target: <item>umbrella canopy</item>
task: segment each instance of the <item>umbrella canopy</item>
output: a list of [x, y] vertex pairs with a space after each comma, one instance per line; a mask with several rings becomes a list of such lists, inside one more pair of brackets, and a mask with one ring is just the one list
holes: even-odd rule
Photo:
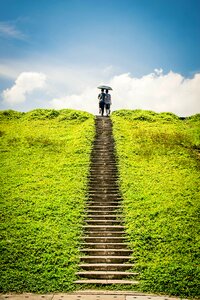
[[103, 89], [112, 90], [112, 88], [108, 86], [102, 85], [103, 86], [99, 86], [98, 89]]

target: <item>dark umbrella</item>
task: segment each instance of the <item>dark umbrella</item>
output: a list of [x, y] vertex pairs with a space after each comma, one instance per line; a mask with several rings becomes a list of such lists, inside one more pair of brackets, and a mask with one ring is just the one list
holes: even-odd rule
[[99, 86], [98, 89], [112, 90], [112, 88], [108, 86], [102, 85], [103, 86]]

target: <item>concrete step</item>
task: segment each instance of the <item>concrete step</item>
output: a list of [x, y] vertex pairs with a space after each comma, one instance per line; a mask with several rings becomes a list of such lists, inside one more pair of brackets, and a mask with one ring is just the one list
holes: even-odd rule
[[111, 172], [115, 173], [113, 172], [117, 172], [118, 168], [117, 169], [117, 164], [116, 166], [113, 162], [113, 164], [109, 164], [109, 166], [106, 162], [102, 162], [100, 163], [92, 163], [91, 168], [91, 170], [96, 170], [97, 172], [101, 170], [104, 171]]
[[87, 264], [80, 264], [80, 268], [86, 270], [91, 271], [89, 270], [98, 271], [123, 271], [128, 270], [134, 266], [134, 264], [126, 263], [118, 264], [100, 263], [91, 263]]
[[[107, 136], [107, 130], [112, 130], [112, 127], [110, 126], [111, 127], [107, 127], [103, 126], [101, 129], [101, 124], [96, 124], [97, 130], [99, 130], [101, 131], [99, 132], [104, 131], [102, 132], [104, 136]], [[100, 139], [100, 135], [98, 134], [97, 133], [95, 141], [98, 141], [96, 140]], [[109, 135], [109, 138], [111, 137], [110, 133]], [[112, 125], [110, 124], [107, 126]], [[110, 139], [108, 139], [110, 140], [112, 139]]]
[[91, 171], [98, 173], [102, 172], [101, 173], [101, 175], [104, 171], [105, 172], [108, 174], [116, 174], [114, 173], [118, 172], [118, 170], [117, 166], [113, 166], [115, 165], [111, 166], [111, 165], [109, 166], [107, 165], [106, 167], [106, 163], [104, 164], [97, 164], [99, 165], [93, 164], [91, 166]]
[[121, 205], [121, 202], [120, 201], [116, 201], [113, 199], [108, 199], [104, 198], [100, 199], [100, 197], [98, 200], [94, 199], [89, 199], [87, 202], [87, 206], [92, 206], [93, 208], [93, 205], [98, 206], [102, 205], [105, 206], [117, 206]]
[[125, 236], [121, 236], [123, 235], [116, 237], [110, 236], [106, 236], [90, 237], [83, 237], [82, 239], [87, 243], [125, 243], [126, 239]]
[[113, 202], [120, 203], [122, 200], [119, 194], [118, 195], [117, 197], [115, 193], [111, 194], [106, 193], [102, 193], [102, 191], [98, 191], [97, 193], [89, 192], [88, 193], [88, 200], [95, 201], [96, 201], [98, 205], [98, 200], [99, 202], [104, 201], [109, 201]]
[[[96, 137], [94, 143], [96, 144], [100, 143], [99, 144], [103, 146], [105, 142], [106, 144], [109, 143], [113, 144], [112, 129], [113, 128], [100, 128], [100, 131], [96, 132]], [[101, 131], [102, 129], [103, 131], [103, 132]]]
[[97, 182], [89, 183], [88, 188], [92, 190], [95, 189], [108, 189], [108, 190], [112, 189], [120, 191], [119, 190], [117, 183], [112, 182], [108, 182], [108, 183], [105, 181], [100, 180]]
[[90, 249], [111, 249], [109, 248], [116, 249], [121, 249], [126, 247], [126, 244], [124, 243], [104, 243], [106, 242], [100, 243], [94, 243], [96, 242], [88, 243], [87, 242], [82, 244], [85, 248]]
[[98, 137], [100, 136], [96, 137], [96, 138], [94, 142], [94, 145], [99, 145], [103, 146], [108, 145], [113, 145], [114, 138], [113, 140], [113, 137], [112, 139], [109, 133], [108, 135], [103, 137]]
[[93, 210], [93, 207], [88, 207], [86, 211], [85, 212], [86, 214], [95, 215], [99, 214], [100, 215], [114, 215], [118, 214], [119, 215], [118, 209], [114, 211], [112, 210], [104, 211], [100, 210], [96, 211], [98, 210]]
[[94, 187], [89, 187], [88, 191], [89, 195], [92, 194], [97, 194], [102, 195], [100, 194], [105, 194], [105, 193], [109, 195], [112, 194], [110, 195], [116, 194], [116, 196], [120, 196], [120, 192], [118, 188], [116, 187], [108, 187], [100, 186], [101, 185]]
[[107, 187], [112, 186], [116, 188], [118, 188], [118, 182], [116, 178], [109, 178], [109, 176], [106, 178], [101, 179], [103, 178], [99, 178], [101, 177], [94, 179], [96, 180], [91, 180], [91, 178], [89, 178], [89, 182], [88, 186], [93, 188], [99, 185], [100, 186]]
[[100, 157], [112, 157], [112, 158], [115, 162], [115, 156], [113, 152], [113, 146], [112, 144], [108, 144], [103, 146], [102, 149], [98, 148], [97, 146], [100, 146], [96, 144], [96, 145], [95, 149], [94, 147], [92, 153], [92, 158], [96, 157], [95, 156], [99, 158]]
[[110, 158], [105, 158], [103, 154], [97, 158], [91, 158], [90, 163], [91, 161], [91, 165], [92, 167], [94, 166], [99, 167], [97, 166], [102, 166], [106, 169], [110, 167], [114, 167], [116, 168], [118, 166], [115, 160], [114, 160]]
[[108, 148], [106, 147], [110, 147], [114, 148], [114, 139], [112, 138], [110, 139], [111, 134], [110, 131], [109, 131], [107, 136], [96, 136], [94, 143], [93, 141], [93, 146], [96, 147], [101, 147], [101, 149]]
[[111, 188], [107, 186], [104, 186], [103, 184], [99, 184], [96, 186], [89, 186], [88, 189], [88, 193], [90, 197], [90, 194], [95, 194], [97, 196], [101, 196], [106, 194], [107, 197], [107, 194], [118, 194], [118, 198], [120, 196], [120, 192], [118, 188], [116, 187]]
[[91, 159], [91, 167], [98, 166], [96, 167], [101, 166], [103, 166], [105, 170], [106, 169], [112, 167], [112, 168], [115, 167], [115, 168], [117, 167], [116, 163], [113, 159], [109, 157], [104, 157], [102, 154], [102, 158], [100, 155], [100, 157]]
[[89, 185], [95, 184], [95, 185], [100, 183], [104, 183], [106, 185], [112, 185], [110, 184], [117, 186], [118, 188], [118, 184], [117, 180], [119, 180], [115, 177], [112, 177], [108, 176], [108, 175], [102, 178], [102, 176], [101, 174], [98, 178], [94, 177], [96, 178], [92, 177], [92, 178], [90, 177]]
[[[90, 197], [88, 199], [87, 203], [93, 202], [92, 205], [98, 206], [102, 203], [104, 202], [106, 207], [107, 206], [108, 206], [108, 203], [110, 202], [114, 203], [114, 205], [119, 205], [117, 206], [121, 205], [122, 201], [118, 199], [117, 200], [115, 196], [109, 196], [111, 195], [107, 196], [105, 193], [105, 196], [100, 196], [98, 194], [94, 195], [90, 195]], [[111, 205], [109, 205], [109, 206], [113, 206]]]
[[[103, 164], [105, 168], [105, 171], [107, 167], [112, 166], [117, 167], [118, 165], [115, 159], [109, 158], [111, 157], [106, 157], [105, 159], [104, 155], [105, 157], [104, 153], [98, 152], [96, 152], [95, 155], [97, 157], [91, 158], [90, 162], [92, 163], [90, 165], [92, 166], [98, 164], [96, 165], [101, 165]], [[105, 150], [108, 151], [113, 151], [111, 150]]]
[[98, 215], [92, 214], [90, 215], [91, 214], [87, 215], [87, 218], [89, 219], [100, 220], [104, 220], [102, 219], [107, 220], [120, 220], [120, 215]]
[[105, 280], [114, 279], [124, 279], [139, 275], [138, 274], [138, 273], [129, 272], [121, 271], [81, 271], [76, 273], [77, 276], [81, 276], [82, 278], [91, 279], [107, 279]]
[[114, 215], [96, 215], [92, 214], [94, 215], [89, 215], [88, 214], [87, 219], [91, 221], [92, 220], [99, 220], [116, 221], [123, 222], [123, 219], [118, 216]]
[[113, 155], [108, 155], [106, 154], [107, 150], [106, 149], [105, 153], [97, 151], [94, 153], [93, 154], [91, 160], [90, 159], [91, 164], [102, 164], [102, 163], [106, 165], [106, 166], [115, 165], [116, 165], [116, 161]]
[[131, 256], [101, 256], [103, 255], [99, 256], [86, 255], [88, 256], [84, 256], [80, 257], [80, 260], [85, 263], [126, 263], [134, 259], [129, 257]]
[[109, 164], [108, 163], [103, 161], [104, 155], [102, 155], [102, 160], [98, 161], [98, 162], [92, 158], [91, 158], [90, 162], [91, 160], [92, 165], [97, 165], [98, 167], [98, 165], [102, 166], [103, 165], [107, 167], [112, 166], [117, 166], [116, 161], [115, 160], [111, 161], [110, 159]]
[[109, 151], [105, 148], [104, 150], [100, 151], [99, 149], [92, 152], [92, 160], [90, 161], [94, 161], [96, 159], [101, 159], [99, 158], [103, 159], [101, 158], [105, 159], [109, 159], [114, 162], [116, 162], [115, 155], [114, 156], [113, 151], [109, 150]]
[[112, 187], [106, 186], [96, 185], [98, 186], [93, 187], [95, 186], [89, 186], [89, 193], [109, 193], [107, 194], [114, 193], [119, 193], [119, 191], [118, 187]]
[[120, 221], [114, 220], [107, 220], [103, 219], [105, 220], [86, 220], [85, 222], [89, 225], [120, 225], [121, 223]]
[[102, 225], [84, 225], [83, 228], [84, 230], [88, 231], [92, 232], [90, 231], [96, 232], [96, 231], [100, 232], [100, 231], [102, 232], [107, 231], [111, 232], [112, 231], [123, 231], [125, 227], [122, 225], [104, 225], [106, 226]]
[[119, 177], [117, 177], [117, 176], [113, 174], [113, 175], [104, 174], [104, 176], [101, 174], [100, 174], [96, 177], [94, 173], [92, 177], [90, 173], [90, 177], [88, 177], [90, 183], [97, 183], [102, 181], [106, 183], [110, 184], [110, 182], [117, 184], [118, 184]]
[[[105, 140], [101, 142], [99, 140], [99, 142], [95, 144], [93, 149], [92, 154], [95, 153], [104, 153], [105, 155], [109, 155], [113, 156], [113, 152], [114, 150], [112, 140], [111, 143], [107, 140], [105, 142]], [[101, 150], [100, 148], [101, 146]], [[109, 147], [109, 151], [108, 149]]]
[[[117, 202], [103, 201], [100, 202], [99, 200], [98, 205], [99, 206], [116, 206], [114, 207], [121, 205]], [[88, 201], [86, 205], [88, 208], [91, 207], [92, 207], [98, 203], [94, 201]]]
[[100, 166], [96, 167], [97, 166], [91, 166], [91, 170], [90, 171], [94, 173], [98, 173], [101, 174], [105, 173], [106, 175], [110, 175], [108, 174], [112, 175], [116, 173], [117, 171], [118, 173], [118, 169], [115, 167], [116, 168], [109, 166], [111, 167], [107, 167], [105, 168], [104, 166]]
[[117, 284], [118, 286], [118, 284], [123, 285], [138, 285], [139, 283], [139, 281], [127, 280], [110, 280], [94, 279], [86, 279], [84, 280], [76, 280], [75, 283], [78, 284], [93, 284], [97, 285], [95, 284], [106, 285], [113, 285]]
[[116, 199], [118, 195], [119, 198], [120, 196], [119, 191], [115, 190], [100, 189], [96, 188], [98, 189], [89, 190], [88, 193], [89, 198], [92, 198], [92, 200], [101, 199], [105, 200], [109, 200], [111, 199], [112, 201]]
[[86, 233], [88, 237], [94, 237], [92, 238], [101, 237], [121, 237], [125, 235], [125, 232], [123, 231], [88, 231], [84, 232]]
[[93, 176], [90, 174], [88, 178], [93, 182], [93, 181], [95, 182], [99, 180], [107, 180], [111, 179], [114, 180], [118, 180], [119, 178], [120, 177], [116, 174], [109, 175], [105, 174], [95, 174], [95, 176]]
[[90, 175], [93, 175], [95, 173], [97, 175], [102, 176], [103, 174], [107, 176], [107, 175], [111, 174], [109, 175], [112, 175], [112, 177], [117, 177], [115, 176], [119, 177], [118, 173], [116, 172], [112, 172], [112, 169], [111, 172], [108, 168], [108, 166], [105, 167], [107, 168], [103, 168], [103, 169], [98, 172], [100, 173], [96, 173], [96, 169], [94, 169], [93, 171], [92, 166], [91, 164], [90, 171]]
[[98, 202], [96, 203], [103, 201], [107, 201], [107, 202], [109, 201], [119, 203], [121, 203], [122, 200], [119, 194], [118, 195], [117, 197], [116, 194], [104, 193], [101, 192], [103, 191], [99, 191], [96, 193], [92, 193], [94, 192], [90, 193], [89, 191], [88, 195], [88, 199], [89, 201], [93, 201]]
[[110, 170], [103, 168], [99, 170], [99, 167], [98, 170], [94, 168], [93, 170], [91, 167], [90, 172], [91, 176], [93, 173], [94, 175], [98, 173], [99, 175], [100, 176], [104, 174], [104, 175], [109, 176], [114, 176], [112, 177], [116, 176], [116, 172], [113, 172], [113, 170]]
[[90, 256], [124, 256], [129, 255], [133, 252], [127, 249], [81, 249], [81, 252], [86, 254]]
[[97, 191], [97, 192], [94, 191], [90, 192], [90, 190], [88, 194], [90, 198], [91, 197], [98, 197], [96, 196], [101, 197], [105, 197], [103, 198], [110, 197], [120, 197], [120, 195], [114, 192], [113, 193], [109, 192], [111, 193], [106, 193], [105, 191], [105, 193]]
[[107, 197], [106, 195], [103, 197], [99, 197], [98, 195], [94, 197], [89, 197], [87, 203], [91, 203], [92, 202], [98, 205], [100, 203], [105, 202], [103, 203], [108, 204], [110, 202], [117, 204], [121, 204], [121, 199], [114, 197]]
[[[112, 206], [114, 205], [110, 206], [105, 206], [101, 205], [103, 206], [97, 205], [90, 207], [93, 209], [91, 210], [99, 211], [103, 211], [105, 213], [107, 211], [115, 211], [116, 213], [116, 210], [117, 206]], [[89, 207], [88, 209], [90, 209]]]
[[[112, 128], [102, 128], [99, 130], [104, 130], [104, 132], [99, 131], [95, 133], [97, 134], [96, 137], [98, 140], [99, 141], [101, 141], [101, 143], [99, 144], [104, 145], [102, 144], [102, 140], [104, 143], [105, 141], [108, 142], [111, 140], [109, 139], [111, 135], [112, 131]], [[110, 142], [113, 142], [113, 138], [112, 141]], [[95, 142], [97, 141], [96, 139]]]
[[112, 144], [108, 144], [104, 145], [101, 147], [101, 145], [97, 144], [92, 149], [92, 158], [98, 155], [98, 157], [103, 157], [105, 156], [103, 155], [112, 157], [115, 162], [115, 155], [113, 154], [114, 148], [113, 150], [113, 146]]

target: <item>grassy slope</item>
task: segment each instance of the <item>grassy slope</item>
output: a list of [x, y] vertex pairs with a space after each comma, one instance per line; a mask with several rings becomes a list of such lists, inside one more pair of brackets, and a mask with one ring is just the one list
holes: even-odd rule
[[87, 177], [89, 169], [89, 164], [91, 145], [94, 135], [94, 119], [92, 115], [82, 112], [67, 110], [58, 111], [48, 110], [36, 110], [25, 114], [9, 111], [5, 111], [0, 113], [1, 167], [1, 192], [2, 232], [1, 251], [2, 255], [1, 264], [1, 291], [41, 291], [45, 292], [54, 291], [66, 291], [75, 288], [73, 282], [79, 259], [79, 254], [78, 246], [80, 242], [81, 228], [84, 215], [83, 211], [86, 199], [87, 189]]
[[137, 258], [137, 267], [141, 274], [141, 290], [146, 291], [161, 292], [175, 295], [197, 297], [199, 293], [198, 285], [199, 279], [199, 266], [198, 251], [200, 246], [198, 229], [199, 203], [200, 196], [199, 185], [200, 175], [199, 171], [200, 127], [200, 116], [196, 115], [189, 119], [182, 121], [172, 114], [158, 114], [146, 111], [131, 111], [121, 110], [111, 115], [114, 125], [114, 133], [119, 164], [121, 190], [124, 198], [123, 209], [130, 246], [134, 251], [133, 256]]

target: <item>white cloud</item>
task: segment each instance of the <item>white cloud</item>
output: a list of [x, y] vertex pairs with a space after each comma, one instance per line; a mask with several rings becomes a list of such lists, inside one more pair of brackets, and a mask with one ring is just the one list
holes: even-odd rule
[[3, 98], [4, 101], [12, 105], [22, 103], [26, 101], [26, 97], [30, 95], [34, 90], [39, 89], [44, 89], [45, 87], [46, 79], [46, 75], [42, 73], [30, 72], [22, 72], [17, 78], [14, 85], [9, 89], [4, 90], [2, 94]]
[[[2, 76], [10, 75], [10, 79], [17, 76], [15, 74], [16, 69], [20, 74], [14, 84], [10, 89], [4, 90], [2, 94], [4, 99], [3, 110], [12, 105], [17, 105], [23, 103], [23, 109], [28, 110], [36, 108], [39, 106], [57, 108], [55, 109], [70, 108], [88, 111], [98, 115], [98, 101], [97, 96], [99, 91], [96, 86], [103, 84], [112, 86], [113, 90], [111, 93], [112, 97], [112, 111], [125, 108], [132, 109], [142, 109], [153, 110], [157, 112], [167, 111], [172, 112], [180, 116], [187, 116], [200, 112], [200, 73], [195, 74], [192, 78], [186, 78], [179, 74], [171, 71], [165, 75], [161, 69], [157, 69], [152, 73], [146, 75], [139, 78], [128, 73], [113, 76], [113, 75], [112, 67], [105, 68], [101, 70], [88, 70], [64, 66], [42, 64], [38, 65], [36, 64], [32, 66], [33, 72], [22, 72], [22, 69], [28, 69], [28, 65], [23, 65], [19, 68], [19, 64], [6, 64], [2, 64]], [[34, 93], [36, 89], [40, 89], [40, 92]], [[49, 74], [47, 79], [44, 74]]]
[[7, 22], [0, 22], [0, 36], [2, 36], [8, 38], [12, 38], [20, 40], [24, 40], [26, 37], [21, 31], [17, 29], [15, 25]]
[[[192, 79], [186, 79], [181, 75], [172, 71], [164, 75], [162, 69], [155, 69], [155, 71], [140, 78], [133, 77], [128, 73], [115, 76], [107, 83], [113, 88], [112, 97], [113, 101], [112, 110], [123, 109], [121, 108], [136, 109], [142, 109], [153, 110], [157, 112], [161, 112], [165, 111], [172, 112], [180, 116], [187, 116], [200, 112], [200, 74], [196, 74]], [[68, 95], [61, 97], [54, 98], [50, 103], [50, 105], [57, 109], [70, 107], [68, 108], [82, 109], [97, 114], [98, 112], [98, 102], [97, 98], [98, 90], [94, 87], [88, 87], [81, 93]]]
[[92, 113], [97, 113], [96, 111], [98, 107], [97, 98], [97, 89], [93, 87], [94, 88], [88, 88], [83, 91], [83, 93], [79, 94], [74, 94], [57, 98], [54, 98], [50, 103], [50, 104], [53, 108], [60, 109], [65, 108], [69, 108], [81, 110], [88, 111]]
[[172, 112], [183, 116], [191, 115], [200, 112], [200, 74], [196, 74], [192, 79], [185, 79], [182, 75], [172, 72], [172, 71], [165, 75], [163, 74], [162, 70], [155, 70], [155, 72], [140, 78], [135, 78], [128, 74], [123, 74], [119, 76], [115, 76], [110, 83], [114, 91], [113, 96], [116, 103], [112, 105], [116, 108], [114, 109], [125, 108], [137, 109], [136, 108], [152, 110], [159, 112], [166, 111]]

